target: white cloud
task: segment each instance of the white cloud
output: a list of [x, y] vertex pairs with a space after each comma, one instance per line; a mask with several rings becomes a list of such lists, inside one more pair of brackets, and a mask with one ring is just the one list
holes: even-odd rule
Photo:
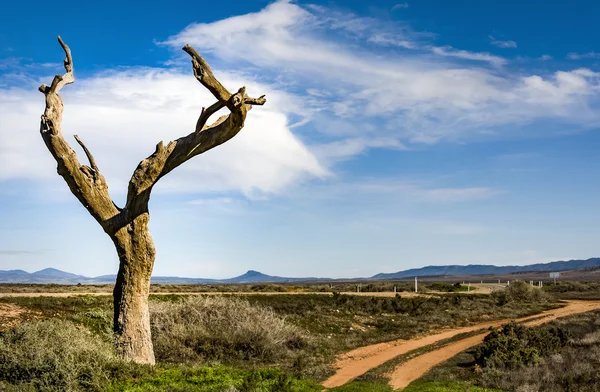
[[317, 145], [313, 147], [313, 151], [320, 161], [324, 162], [330, 165], [337, 162], [342, 161], [363, 153], [371, 148], [384, 148], [391, 149], [404, 150], [407, 148], [396, 139], [390, 138], [373, 138], [355, 137]]
[[[161, 181], [159, 188], [165, 191], [222, 191], [236, 189], [254, 197], [263, 192], [276, 192], [305, 178], [328, 176], [331, 165], [374, 148], [404, 149], [416, 143], [435, 143], [445, 140], [462, 141], [490, 137], [496, 138], [522, 131], [522, 125], [554, 118], [571, 127], [589, 127], [600, 124], [598, 105], [600, 77], [588, 69], [560, 71], [547, 75], [525, 75], [510, 72], [508, 60], [494, 55], [422, 43], [429, 35], [422, 35], [402, 25], [396, 29], [387, 24], [318, 6], [304, 6], [280, 0], [258, 12], [232, 17], [212, 23], [194, 23], [163, 43], [178, 50], [184, 43], [190, 43], [207, 56], [219, 59], [220, 77], [232, 90], [246, 83], [251, 94], [267, 94], [268, 104], [249, 113], [246, 128], [234, 140], [188, 163]], [[183, 70], [178, 68], [185, 56], [171, 59], [168, 69], [137, 68], [107, 73], [80, 80], [66, 89], [65, 134], [78, 133], [97, 156], [114, 192], [123, 192], [130, 173], [140, 160], [152, 152], [158, 140], [169, 140], [190, 133], [201, 106], [211, 105], [213, 99], [193, 78], [188, 66]], [[55, 175], [51, 159], [35, 132], [43, 106], [41, 95], [18, 89], [0, 88], [0, 137], [8, 141], [0, 146], [1, 160], [11, 165], [0, 165], [0, 179], [19, 177], [49, 178]], [[297, 129], [308, 146], [291, 132], [290, 128]]]
[[461, 59], [479, 61], [483, 61], [488, 62], [497, 66], [505, 65], [507, 61], [504, 58], [492, 55], [488, 53], [474, 52], [463, 50], [457, 50], [448, 46], [443, 47], [431, 47], [432, 52], [438, 55], [442, 56], [455, 57]]
[[488, 199], [497, 195], [501, 192], [488, 187], [442, 187], [420, 181], [413, 181], [397, 179], [356, 178], [352, 179], [335, 181], [322, 186], [317, 194], [321, 197], [355, 201], [366, 200], [371, 203], [390, 206], [395, 204], [408, 202], [415, 203], [432, 203], [437, 204], [456, 203]]
[[510, 40], [499, 40], [494, 37], [490, 35], [489, 37], [490, 41], [491, 44], [500, 48], [516, 48], [518, 44], [514, 41]]
[[589, 59], [596, 59], [600, 58], [600, 53], [591, 51], [592, 52], [582, 53], [568, 53], [567, 58], [572, 60]]
[[392, 8], [392, 12], [393, 11], [401, 9], [405, 9], [409, 7], [409, 4], [406, 2], [402, 3], [395, 4]]
[[197, 205], [227, 205], [232, 204], [236, 202], [236, 199], [229, 197], [217, 197], [215, 198], [211, 198], [195, 199], [188, 202], [188, 204]]
[[438, 203], [448, 203], [461, 202], [486, 199], [498, 193], [491, 188], [483, 187], [445, 188], [431, 188], [416, 184], [407, 182], [368, 182], [356, 185], [356, 189], [363, 192], [385, 194], [392, 194], [408, 196], [416, 201]]
[[[72, 134], [77, 133], [92, 151], [114, 194], [124, 194], [129, 177], [139, 162], [152, 153], [157, 142], [161, 140], [167, 142], [192, 132], [201, 108], [214, 103], [215, 98], [190, 75], [171, 70], [143, 68], [108, 73], [78, 80], [63, 90], [65, 105], [63, 131], [68, 141], [73, 142]], [[248, 195], [276, 192], [304, 178], [327, 176], [328, 172], [307, 148], [289, 129], [288, 111], [283, 104], [293, 99], [284, 93], [233, 74], [221, 73], [218, 78], [233, 91], [245, 84], [250, 95], [267, 94], [268, 103], [249, 112], [244, 130], [231, 141], [188, 162], [161, 180], [157, 189], [169, 192], [241, 191]], [[55, 165], [38, 132], [40, 116], [43, 110], [43, 96], [30, 90], [0, 90], [0, 136], [5, 142], [0, 145], [0, 180], [15, 178], [52, 178], [56, 176]], [[85, 157], [81, 152], [78, 156], [83, 163]]]
[[[228, 63], [235, 65], [249, 63], [259, 67], [265, 79], [274, 73], [279, 80], [288, 80], [310, 92], [310, 97], [322, 99], [318, 119], [313, 118], [316, 130], [324, 130], [318, 122], [328, 118], [350, 118], [353, 125], [350, 129], [376, 124], [376, 130], [369, 133], [369, 137], [397, 139], [399, 144], [416, 143], [433, 143], [445, 140], [468, 140], [473, 138], [492, 137], [496, 138], [522, 131], [522, 125], [553, 118], [559, 120], [569, 127], [589, 127], [600, 123], [597, 89], [600, 83], [594, 75], [576, 70], [562, 71], [547, 75], [529, 75], [510, 71], [507, 59], [495, 55], [423, 43], [424, 37], [402, 25], [397, 29], [383, 22], [378, 26], [373, 20], [329, 10], [323, 7], [304, 7], [285, 1], [278, 1], [255, 13], [232, 17], [218, 22], [192, 24], [164, 43], [177, 48], [188, 42]], [[341, 129], [336, 146], [348, 145]], [[336, 34], [342, 30], [354, 34], [349, 41], [345, 35]], [[334, 15], [336, 19], [336, 28], [328, 27]], [[389, 49], [384, 54], [373, 43]], [[346, 149], [361, 152], [362, 148]]]
[[396, 35], [387, 33], [375, 33], [368, 38], [368, 42], [371, 42], [376, 44], [383, 45], [395, 46], [404, 48], [409, 49], [416, 49], [417, 45], [412, 41]]

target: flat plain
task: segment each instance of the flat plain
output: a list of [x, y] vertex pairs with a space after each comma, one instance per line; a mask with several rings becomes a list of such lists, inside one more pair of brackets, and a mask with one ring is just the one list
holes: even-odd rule
[[[0, 356], [5, 359], [1, 365], [0, 386], [6, 390], [204, 391], [377, 391], [412, 390], [426, 384], [423, 390], [516, 390], [492, 383], [490, 374], [542, 366], [581, 339], [593, 340], [588, 334], [600, 337], [600, 330], [570, 338], [561, 349], [548, 354], [539, 349], [534, 362], [525, 361], [515, 370], [491, 356], [482, 362], [471, 361], [461, 365], [460, 378], [430, 377], [448, 363], [484, 344], [492, 329], [514, 322], [536, 329], [584, 315], [589, 318], [599, 317], [600, 294], [594, 282], [565, 282], [542, 289], [521, 281], [508, 286], [491, 283], [465, 285], [440, 282], [423, 282], [420, 293], [414, 293], [410, 282], [380, 282], [360, 285], [361, 292], [349, 291], [357, 285], [285, 284], [175, 286], [153, 285], [151, 297], [151, 315], [154, 347], [158, 364], [153, 367], [124, 363], [115, 358], [111, 350], [112, 320], [110, 286], [0, 285]], [[591, 350], [597, 345], [595, 340], [587, 346]], [[523, 377], [523, 385], [533, 381]]]

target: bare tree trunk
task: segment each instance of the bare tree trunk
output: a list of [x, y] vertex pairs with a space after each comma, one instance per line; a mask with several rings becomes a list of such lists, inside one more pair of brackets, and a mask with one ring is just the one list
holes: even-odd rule
[[152, 270], [155, 259], [155, 248], [148, 229], [148, 212], [135, 218], [133, 222], [120, 229], [113, 238], [119, 257], [120, 264], [113, 293], [114, 305], [114, 329], [118, 354], [124, 359], [146, 364], [154, 364], [155, 360], [151, 336], [148, 300]]
[[[40, 122], [40, 132], [45, 143], [57, 163], [58, 174], [62, 176], [74, 195], [103, 228], [113, 241], [118, 253], [120, 264], [114, 291], [114, 327], [118, 353], [122, 358], [140, 363], [155, 364], [151, 337], [148, 302], [151, 275], [155, 259], [155, 248], [148, 229], [149, 214], [148, 207], [151, 191], [159, 179], [188, 160], [226, 142], [238, 134], [243, 127], [247, 112], [255, 105], [263, 105], [266, 101], [265, 97], [253, 98], [246, 95], [245, 87], [240, 88], [237, 93], [232, 94], [216, 79], [207, 63], [194, 48], [187, 45], [182, 49], [192, 57], [192, 67], [195, 78], [215, 96], [217, 102], [202, 110], [193, 132], [166, 144], [159, 142], [154, 153], [140, 162], [129, 181], [126, 205], [121, 209], [114, 203], [108, 191], [108, 186], [92, 154], [77, 135], [75, 139], [84, 151], [89, 162], [89, 166], [80, 163], [75, 152], [63, 137], [61, 130], [63, 110], [63, 101], [58, 93], [65, 86], [74, 82], [73, 63], [70, 49], [59, 36], [59, 42], [66, 55], [64, 62], [65, 74], [55, 76], [50, 86], [43, 84], [38, 88], [45, 96], [46, 106]], [[230, 111], [210, 125], [206, 124], [210, 117], [224, 107]]]

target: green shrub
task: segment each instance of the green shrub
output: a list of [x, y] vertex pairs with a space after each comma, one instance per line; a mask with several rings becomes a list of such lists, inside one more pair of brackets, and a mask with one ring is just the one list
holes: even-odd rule
[[502, 392], [502, 390], [496, 389], [481, 388], [481, 387], [470, 385], [464, 382], [439, 382], [423, 381], [417, 380], [404, 389], [405, 392]]
[[200, 296], [187, 298], [179, 302], [171, 302], [151, 303], [151, 326], [155, 353], [157, 360], [165, 362], [195, 362], [209, 360], [256, 360], [267, 363], [290, 357], [293, 353], [307, 344], [307, 340], [298, 329], [287, 322], [268, 308], [250, 305], [248, 301], [234, 298]]
[[44, 391], [74, 391], [81, 390], [100, 391], [109, 383], [113, 364], [119, 361], [114, 357], [112, 343], [103, 340], [83, 327], [77, 326], [71, 322], [55, 319], [25, 322], [0, 334], [0, 389], [11, 389], [23, 391], [29, 390]]
[[475, 355], [475, 359], [478, 364], [483, 367], [502, 367], [514, 369], [522, 365], [536, 364], [541, 357], [545, 357], [558, 352], [567, 344], [569, 337], [568, 333], [560, 327], [554, 326], [549, 326], [529, 328], [515, 323], [510, 323], [499, 329], [493, 329], [491, 333], [486, 336], [483, 344], [478, 347]]
[[455, 292], [466, 291], [466, 287], [463, 286], [458, 282], [454, 284], [451, 284], [443, 282], [435, 282], [433, 283], [427, 284], [425, 287], [430, 290], [442, 292]]
[[[600, 339], [600, 333], [597, 329], [600, 325], [600, 311], [596, 310], [556, 320], [550, 323], [550, 326], [558, 327], [560, 330], [567, 331], [570, 337], [568, 343], [557, 352], [549, 349], [550, 353], [541, 353], [542, 357], [538, 363], [513, 369], [506, 367], [497, 367], [485, 368], [478, 375], [477, 383], [482, 386], [493, 387], [508, 391], [530, 391], [561, 392], [565, 391], [590, 392], [600, 391]], [[539, 339], [549, 340], [540, 334]]]
[[393, 390], [388, 384], [387, 382], [375, 382], [357, 381], [353, 381], [344, 385], [330, 389], [329, 391], [334, 392], [392, 392]]
[[288, 292], [288, 290], [285, 286], [276, 284], [264, 283], [259, 283], [261, 284], [257, 284], [250, 286], [249, 290], [253, 292]]
[[520, 302], [533, 303], [548, 302], [549, 300], [548, 295], [540, 289], [532, 286], [528, 283], [524, 281], [513, 281], [505, 289], [492, 292], [492, 296], [496, 301], [498, 305], [503, 305], [510, 302]]
[[133, 380], [116, 382], [106, 392], [157, 392], [161, 391], [176, 392], [211, 392], [215, 391], [224, 392], [314, 392], [321, 391], [323, 388], [315, 382], [305, 379], [292, 376], [277, 368], [272, 368], [249, 370], [234, 369], [222, 366], [214, 367], [157, 369], [152, 375]]

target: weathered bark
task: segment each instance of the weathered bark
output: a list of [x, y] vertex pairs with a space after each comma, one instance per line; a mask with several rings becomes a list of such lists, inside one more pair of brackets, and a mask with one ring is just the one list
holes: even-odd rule
[[[263, 96], [259, 98], [251, 98], [246, 95], [244, 86], [233, 95], [216, 79], [206, 61], [189, 44], [183, 48], [192, 58], [193, 71], [196, 79], [214, 95], [217, 102], [201, 112], [194, 131], [188, 135], [167, 143], [159, 142], [154, 153], [142, 161], [135, 170], [129, 183], [125, 208], [118, 208], [109, 195], [107, 184], [96, 163], [94, 157], [78, 136], [74, 136], [87, 156], [90, 166], [80, 164], [75, 152], [66, 141], [61, 132], [63, 102], [58, 92], [66, 85], [74, 82], [72, 57], [69, 47], [58, 37], [59, 42], [66, 54], [64, 63], [66, 74], [55, 76], [50, 86], [43, 85], [38, 89], [45, 95], [46, 107], [41, 119], [40, 132], [46, 145], [56, 161], [58, 174], [64, 178], [71, 191], [111, 238], [116, 248], [120, 262], [114, 293], [114, 327], [117, 350], [122, 358], [140, 363], [154, 364], [155, 360], [152, 346], [148, 302], [151, 275], [155, 259], [155, 248], [148, 229], [149, 214], [148, 207], [151, 191], [159, 179], [188, 160], [231, 139], [243, 128], [246, 115], [253, 105], [263, 105], [266, 101]], [[206, 125], [209, 117], [226, 106], [231, 114], [221, 117], [211, 125]]]
[[114, 303], [114, 327], [117, 350], [121, 357], [139, 362], [154, 364], [155, 360], [151, 338], [148, 301], [151, 274], [155, 259], [155, 248], [148, 229], [149, 214], [145, 213], [139, 216], [132, 222], [122, 228], [114, 235], [113, 240], [119, 256], [120, 263], [116, 282], [113, 293]]

